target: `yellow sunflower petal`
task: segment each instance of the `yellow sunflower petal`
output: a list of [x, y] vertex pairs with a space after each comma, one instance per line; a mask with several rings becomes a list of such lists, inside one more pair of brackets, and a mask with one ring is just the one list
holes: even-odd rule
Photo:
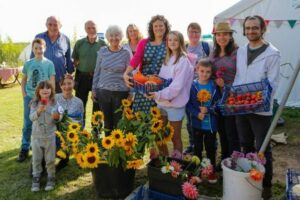
[[151, 107], [150, 110], [150, 114], [151, 112], [152, 117], [156, 118], [160, 118], [161, 117], [161, 113], [159, 108], [155, 107]]
[[81, 127], [79, 123], [75, 122], [71, 122], [68, 126], [68, 130], [71, 131], [79, 131]]
[[104, 137], [102, 140], [102, 144], [103, 148], [107, 149], [111, 149], [114, 145], [114, 141], [112, 137], [110, 136], [106, 136], [108, 137]]
[[99, 150], [98, 145], [97, 144], [92, 142], [93, 143], [88, 143], [86, 146], [86, 152], [93, 154], [98, 154]]
[[122, 106], [125, 107], [130, 107], [131, 105], [131, 101], [127, 99], [122, 99]]

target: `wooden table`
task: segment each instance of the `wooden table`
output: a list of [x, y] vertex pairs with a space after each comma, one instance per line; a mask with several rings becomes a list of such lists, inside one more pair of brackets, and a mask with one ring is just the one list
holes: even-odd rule
[[[20, 84], [22, 83], [18, 80], [19, 75], [22, 71], [23, 67], [16, 67], [14, 68], [0, 68], [0, 88], [3, 88], [5, 85], [10, 84], [17, 82]], [[12, 82], [8, 82], [11, 77], [13, 77], [13, 81]]]

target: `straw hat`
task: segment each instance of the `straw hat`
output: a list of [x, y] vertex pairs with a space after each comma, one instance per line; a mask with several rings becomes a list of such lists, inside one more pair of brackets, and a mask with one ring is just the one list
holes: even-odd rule
[[224, 32], [229, 32], [231, 33], [236, 31], [232, 29], [231, 28], [231, 27], [229, 23], [225, 22], [218, 22], [220, 23], [216, 24], [212, 33], [214, 34]]

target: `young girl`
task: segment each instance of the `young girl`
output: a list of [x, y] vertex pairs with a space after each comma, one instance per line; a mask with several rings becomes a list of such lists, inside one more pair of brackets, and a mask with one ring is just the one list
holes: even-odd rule
[[[172, 78], [172, 83], [167, 87], [160, 91], [156, 92], [150, 93], [150, 98], [154, 98], [157, 104], [161, 111], [165, 125], [168, 120], [175, 130], [174, 135], [172, 139], [174, 152], [172, 154], [181, 159], [182, 149], [181, 131], [182, 121], [185, 114], [185, 106], [188, 101], [189, 97], [190, 88], [193, 80], [194, 68], [191, 62], [187, 56], [185, 48], [183, 35], [177, 31], [171, 31], [167, 36], [167, 54], [161, 69], [160, 70], [159, 76], [165, 79]], [[168, 155], [168, 150], [166, 145], [160, 148], [162, 154]]]
[[205, 146], [206, 154], [210, 160], [212, 165], [215, 167], [216, 161], [216, 139], [217, 123], [216, 116], [214, 110], [214, 106], [216, 102], [220, 96], [219, 92], [214, 82], [210, 79], [212, 74], [212, 63], [207, 59], [201, 59], [197, 65], [197, 69], [198, 79], [193, 81], [190, 93], [190, 98], [187, 104], [187, 110], [191, 113], [192, 125], [194, 137], [194, 154], [198, 156], [202, 160], [202, 156], [203, 146]]
[[54, 97], [54, 90], [52, 86], [49, 81], [41, 81], [37, 87], [35, 94], [36, 99], [34, 99], [31, 105], [30, 118], [33, 123], [32, 134], [32, 154], [33, 176], [31, 192], [35, 192], [40, 190], [40, 178], [42, 170], [42, 161], [44, 157], [46, 162], [46, 167], [48, 175], [47, 183], [45, 189], [46, 191], [53, 190], [55, 185], [55, 167], [56, 147], [55, 138], [56, 124], [62, 117], [62, 113], [57, 112], [61, 110], [56, 103]]

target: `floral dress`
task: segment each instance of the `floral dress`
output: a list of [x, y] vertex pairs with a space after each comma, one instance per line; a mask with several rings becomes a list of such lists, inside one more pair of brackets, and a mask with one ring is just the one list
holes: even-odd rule
[[[166, 46], [164, 41], [160, 45], [154, 46], [150, 43], [152, 42], [147, 42], [144, 52], [143, 63], [142, 69], [141, 71], [143, 75], [151, 75], [155, 74], [158, 75], [166, 54]], [[157, 105], [156, 104], [155, 102], [156, 101], [145, 98], [143, 94], [137, 93], [136, 93], [134, 98], [133, 105], [133, 112], [142, 111], [146, 113], [149, 113], [150, 108]]]

